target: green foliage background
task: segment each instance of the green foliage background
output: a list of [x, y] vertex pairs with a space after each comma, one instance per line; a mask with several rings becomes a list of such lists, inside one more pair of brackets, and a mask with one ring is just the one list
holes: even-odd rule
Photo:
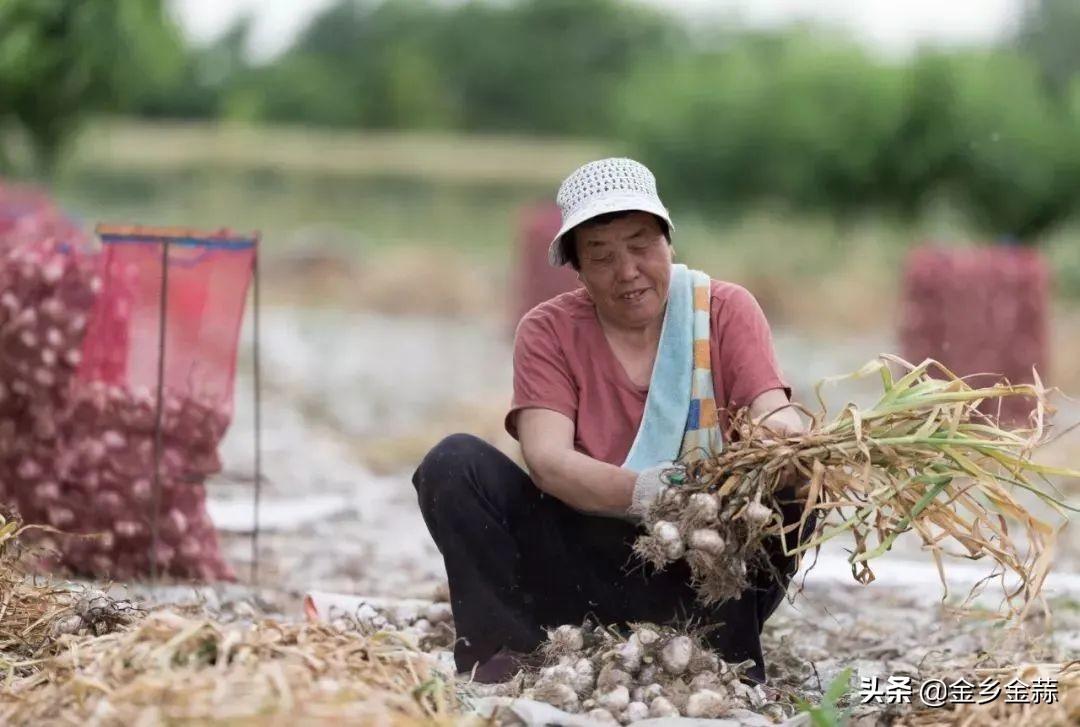
[[[64, 145], [88, 114], [98, 111], [141, 107], [144, 93], [174, 84], [184, 51], [179, 32], [167, 19], [160, 0], [95, 0], [91, 2], [72, 2], [68, 0], [0, 0], [0, 130], [10, 133], [14, 127], [25, 136], [38, 165], [47, 171], [54, 166]], [[11, 162], [4, 143], [0, 143], [0, 167]]]

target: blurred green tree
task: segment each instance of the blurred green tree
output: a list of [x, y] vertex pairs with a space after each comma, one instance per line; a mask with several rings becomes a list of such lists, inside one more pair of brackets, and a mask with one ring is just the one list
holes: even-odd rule
[[628, 77], [623, 90], [620, 134], [664, 178], [667, 191], [712, 213], [749, 208], [766, 200], [798, 209], [823, 211], [842, 222], [872, 209], [910, 219], [922, 212], [932, 197], [941, 193], [963, 208], [980, 231], [994, 238], [1034, 243], [1076, 211], [1080, 186], [1080, 83], [1070, 97], [1073, 106], [1064, 109], [1044, 92], [1035, 63], [1009, 51], [927, 53], [904, 65], [875, 60], [852, 44], [817, 33], [790, 32], [737, 36], [712, 43], [720, 50], [688, 52]]
[[674, 47], [679, 26], [652, 10], [621, 0], [526, 0], [508, 3], [473, 0], [456, 6], [427, 0], [341, 0], [318, 15], [286, 54], [253, 73], [240, 87], [263, 98], [263, 117], [268, 120], [384, 128], [442, 128], [563, 134], [604, 134], [612, 128], [615, 110], [611, 100], [627, 68]]
[[447, 77], [464, 112], [463, 127], [476, 130], [506, 130], [556, 134], [607, 135], [615, 127], [619, 112], [615, 101], [622, 81], [633, 68], [650, 66], [679, 51], [686, 35], [679, 24], [652, 9], [626, 0], [526, 0], [501, 6], [473, 1], [451, 16], [441, 54], [447, 68]]
[[[91, 2], [71, 2], [67, 0], [4, 0], [0, 5], [0, 133], [15, 126], [29, 141], [37, 170], [47, 174], [53, 170], [64, 145], [88, 114], [100, 110], [120, 109], [140, 91], [166, 79], [179, 65], [181, 46], [178, 33], [166, 15], [161, 0], [95, 0]], [[0, 137], [1, 148], [7, 137]]]
[[611, 139], [655, 168], [672, 200], [724, 214], [765, 202], [829, 214], [843, 222], [869, 211], [913, 219], [939, 194], [963, 208], [986, 235], [1035, 242], [1076, 210], [1080, 185], [1080, 4], [1073, 0], [1031, 1], [1014, 44], [992, 50], [925, 52], [908, 61], [888, 63], [844, 36], [809, 27], [768, 33], [687, 24], [629, 0], [338, 0], [317, 15], [286, 52], [267, 63], [253, 64], [246, 53], [252, 20], [243, 17], [220, 39], [204, 47], [185, 47], [163, 10], [164, 0], [0, 0], [0, 165], [11, 128], [29, 139], [40, 168], [50, 170], [74, 129], [92, 111], [127, 111], [160, 118], [222, 118], [358, 128], [421, 129], [591, 136]]
[[917, 216], [932, 198], [960, 176], [962, 145], [967, 142], [963, 139], [962, 122], [954, 100], [959, 92], [958, 87], [963, 81], [955, 71], [951, 55], [929, 53], [919, 56], [903, 69], [901, 80], [901, 103], [898, 112], [899, 117], [891, 135], [882, 140], [882, 148], [874, 174], [880, 186], [880, 201], [883, 207], [894, 212], [902, 219], [909, 220]]
[[[254, 20], [249, 14], [236, 19], [220, 38], [204, 46], [184, 46], [180, 51], [179, 69], [173, 68], [171, 73], [152, 84], [144, 84], [133, 93], [124, 107], [124, 111], [148, 118], [189, 119], [213, 118], [236, 113], [226, 106], [226, 100], [231, 89], [235, 88], [251, 72], [247, 54], [248, 43]], [[279, 84], [286, 90], [293, 86], [290, 78]]]
[[958, 77], [951, 100], [955, 122], [951, 129], [941, 129], [942, 136], [952, 131], [956, 162], [955, 178], [949, 181], [973, 223], [987, 234], [1025, 244], [1037, 244], [1044, 235], [1074, 212], [1080, 199], [1080, 117], [1064, 112], [1039, 86], [1039, 69], [1030, 60], [1007, 53], [995, 52], [957, 56], [952, 60]]
[[1040, 67], [1043, 79], [1054, 94], [1060, 97], [1067, 95], [1071, 84], [1080, 74], [1080, 3], [1075, 0], [1028, 0], [1017, 38], [1017, 46], [1027, 55], [1035, 60]]
[[730, 210], [763, 200], [781, 202], [795, 208], [825, 209], [843, 220], [882, 201], [883, 190], [876, 176], [887, 140], [896, 136], [901, 117], [901, 73], [895, 68], [873, 62], [858, 47], [838, 39], [796, 32], [790, 35], [758, 34], [713, 42], [722, 49], [678, 56], [661, 66], [644, 68], [626, 81], [621, 99], [622, 133], [664, 178], [666, 184], [679, 196], [711, 210]]

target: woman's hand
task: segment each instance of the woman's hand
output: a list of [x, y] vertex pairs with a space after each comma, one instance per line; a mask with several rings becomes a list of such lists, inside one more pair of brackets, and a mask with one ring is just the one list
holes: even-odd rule
[[682, 465], [669, 462], [665, 462], [641, 471], [636, 478], [633, 492], [631, 505], [627, 512], [631, 516], [635, 518], [643, 518], [654, 501], [668, 486], [684, 484], [686, 475], [685, 469]]
[[[783, 389], [772, 389], [759, 395], [750, 405], [750, 417], [767, 434], [758, 440], [766, 446], [778, 443], [769, 434], [777, 436], [798, 436], [807, 433], [806, 425], [796, 408], [791, 405]], [[793, 468], [788, 474], [781, 489], [786, 490], [790, 489], [796, 501], [805, 502], [809, 494], [810, 482]]]

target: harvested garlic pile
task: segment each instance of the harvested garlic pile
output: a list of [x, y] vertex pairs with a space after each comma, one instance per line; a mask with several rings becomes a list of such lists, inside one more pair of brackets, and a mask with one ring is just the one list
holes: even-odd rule
[[598, 721], [626, 724], [646, 718], [671, 717], [718, 718], [736, 709], [756, 709], [765, 706], [766, 698], [760, 687], [751, 687], [740, 681], [740, 673], [751, 662], [735, 665], [726, 664], [696, 639], [673, 629], [637, 623], [625, 639], [606, 629], [563, 625], [549, 632], [549, 639], [543, 648], [549, 664], [527, 680], [528, 686], [520, 696], [545, 702], [570, 713], [584, 713]]
[[371, 599], [349, 614], [333, 613], [329, 623], [340, 630], [358, 630], [366, 634], [393, 632], [402, 635], [422, 651], [439, 651], [452, 648], [455, 638], [452, 609], [449, 602], [430, 602], [408, 599], [382, 601], [378, 599]]

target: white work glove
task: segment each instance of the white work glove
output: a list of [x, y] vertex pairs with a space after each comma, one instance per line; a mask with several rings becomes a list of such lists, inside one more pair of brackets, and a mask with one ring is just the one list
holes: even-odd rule
[[670, 462], [663, 462], [653, 467], [645, 469], [638, 474], [634, 487], [631, 506], [626, 513], [633, 519], [642, 519], [655, 499], [669, 486], [684, 484], [686, 477], [686, 471], [683, 465]]

